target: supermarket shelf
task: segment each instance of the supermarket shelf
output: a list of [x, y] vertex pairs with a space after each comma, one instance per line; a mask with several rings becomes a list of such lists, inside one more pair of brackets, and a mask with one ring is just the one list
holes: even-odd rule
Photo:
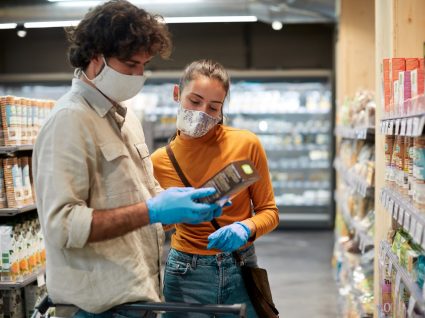
[[329, 208], [330, 205], [328, 204], [314, 204], [310, 205], [304, 204], [306, 205], [300, 204], [291, 204], [289, 205], [277, 204], [278, 208], [281, 209], [293, 208], [300, 209], [312, 209], [325, 208]]
[[384, 259], [388, 257], [391, 268], [396, 271], [396, 285], [395, 289], [397, 294], [397, 286], [399, 286], [401, 281], [402, 281], [411, 295], [408, 308], [413, 311], [414, 307], [418, 308], [422, 313], [425, 313], [425, 300], [419, 287], [406, 270], [399, 264], [397, 256], [391, 251], [391, 246], [385, 241], [381, 241], [379, 255], [381, 263], [384, 263]]
[[311, 189], [326, 189], [326, 190], [330, 189], [330, 184], [321, 184], [319, 183], [315, 184], [311, 184], [303, 182], [298, 183], [294, 182], [290, 183], [291, 182], [284, 182], [274, 181], [273, 183], [272, 181], [273, 188], [278, 189], [302, 189], [306, 190]]
[[12, 216], [35, 210], [36, 210], [36, 206], [37, 205], [33, 204], [31, 205], [30, 205], [18, 208], [4, 208], [0, 209], [0, 216]]
[[330, 215], [326, 214], [318, 213], [280, 213], [279, 216], [280, 222], [291, 221], [311, 221], [318, 222], [316, 221], [322, 222], [326, 222], [330, 221]]
[[363, 253], [367, 247], [374, 246], [374, 240], [372, 236], [368, 235], [366, 231], [363, 226], [359, 222], [352, 218], [349, 212], [346, 204], [337, 196], [335, 196], [335, 200], [338, 205], [341, 209], [341, 212], [344, 220], [347, 225], [355, 234], [356, 238], [358, 238], [359, 243], [359, 247], [362, 252]]
[[350, 139], [365, 140], [369, 138], [374, 138], [375, 132], [375, 128], [373, 127], [355, 127], [339, 126], [335, 128], [335, 135], [344, 138]]
[[269, 168], [271, 169], [275, 172], [299, 172], [310, 173], [319, 171], [324, 170], [329, 170], [330, 166], [299, 166], [289, 167], [291, 166], [285, 167], [271, 167], [269, 164]]
[[399, 110], [403, 110], [403, 114], [392, 114], [389, 116], [384, 117], [381, 121], [381, 133], [388, 135], [396, 135], [416, 137], [421, 135], [424, 129], [425, 123], [425, 96], [422, 95], [408, 100], [404, 101], [403, 105], [396, 105], [395, 109]]
[[226, 116], [231, 117], [241, 116], [248, 117], [252, 116], [259, 117], [270, 117], [291, 116], [304, 115], [302, 116], [315, 115], [313, 116], [322, 115], [329, 115], [331, 111], [329, 110], [308, 110], [304, 107], [300, 107], [299, 110], [295, 111], [287, 112], [266, 112], [262, 113], [256, 112], [251, 113], [245, 112], [231, 113], [227, 113]]
[[17, 152], [24, 151], [32, 151], [33, 149], [33, 145], [19, 145], [15, 146], [0, 146], [0, 154], [12, 155], [13, 154]]
[[425, 217], [424, 213], [413, 205], [411, 200], [402, 195], [395, 190], [385, 186], [382, 190], [380, 198], [382, 204], [386, 210], [397, 222], [401, 226], [409, 233], [415, 243], [420, 244], [425, 249]]
[[421, 136], [424, 129], [425, 123], [425, 113], [420, 114], [392, 119], [381, 120], [381, 133], [387, 135], [394, 135], [407, 136], [414, 137]]
[[0, 282], [0, 290], [6, 290], [17, 289], [22, 288], [36, 281], [39, 275], [44, 275], [45, 273], [45, 269], [42, 269], [25, 277], [22, 281], [18, 282]]
[[329, 133], [329, 129], [317, 130], [311, 130], [307, 128], [302, 130], [300, 129], [290, 130], [292, 129], [277, 131], [279, 130], [273, 131], [268, 131], [252, 130], [250, 131], [257, 135], [271, 135], [292, 134], [327, 134]]
[[365, 181], [363, 177], [359, 176], [351, 171], [341, 163], [340, 159], [336, 158], [334, 162], [334, 167], [342, 177], [346, 184], [354, 190], [363, 197], [372, 196], [374, 192], [374, 187], [368, 185]]
[[304, 145], [288, 145], [284, 147], [273, 148], [269, 148], [265, 147], [265, 151], [268, 152], [280, 152], [299, 151], [308, 151], [323, 150], [327, 150], [329, 149], [328, 145], [307, 144], [306, 144], [302, 144]]

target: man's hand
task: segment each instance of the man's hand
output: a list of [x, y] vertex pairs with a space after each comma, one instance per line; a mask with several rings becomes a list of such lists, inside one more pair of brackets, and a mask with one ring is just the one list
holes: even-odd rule
[[220, 216], [222, 212], [221, 207], [215, 204], [196, 203], [196, 200], [213, 194], [217, 191], [213, 188], [204, 188], [196, 190], [190, 187], [182, 188], [173, 187], [161, 192], [156, 196], [150, 199], [146, 203], [148, 208], [150, 221], [151, 224], [159, 222], [165, 225], [179, 223], [186, 223], [195, 224], [210, 221], [215, 217]]

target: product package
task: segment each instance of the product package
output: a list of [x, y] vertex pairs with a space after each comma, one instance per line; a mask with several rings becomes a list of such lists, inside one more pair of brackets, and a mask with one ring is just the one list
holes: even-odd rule
[[216, 193], [210, 196], [200, 199], [199, 202], [206, 203], [215, 203], [222, 206], [234, 195], [238, 192], [254, 183], [260, 179], [260, 177], [253, 164], [250, 160], [243, 160], [237, 161], [231, 163], [225, 167], [204, 184], [200, 188], [211, 187], [216, 188]]

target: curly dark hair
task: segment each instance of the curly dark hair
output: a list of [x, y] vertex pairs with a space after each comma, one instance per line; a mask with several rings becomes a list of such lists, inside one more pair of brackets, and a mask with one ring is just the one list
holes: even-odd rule
[[125, 0], [113, 0], [105, 3], [94, 8], [86, 14], [77, 27], [66, 29], [70, 44], [68, 55], [69, 60], [72, 66], [77, 68], [86, 69], [91, 59], [97, 55], [102, 54], [106, 57], [116, 57], [120, 59], [127, 59], [143, 49], [152, 56], [159, 55], [165, 59], [170, 56], [172, 46], [171, 39], [171, 35], [165, 23], [161, 23], [162, 17], [157, 15], [153, 15]]

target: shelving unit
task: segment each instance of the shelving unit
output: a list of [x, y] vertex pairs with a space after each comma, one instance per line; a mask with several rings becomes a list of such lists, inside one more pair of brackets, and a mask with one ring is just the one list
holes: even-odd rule
[[334, 166], [346, 184], [350, 186], [350, 188], [356, 192], [363, 197], [369, 196], [373, 196], [374, 192], [374, 187], [369, 185], [362, 177], [352, 172], [349, 168], [344, 166], [337, 157], [334, 162]]
[[34, 204], [30, 205], [18, 208], [6, 208], [0, 209], [0, 217], [10, 216], [14, 216], [20, 214], [36, 210], [36, 206], [37, 205]]
[[[354, 112], [353, 101], [361, 91], [370, 92], [375, 92], [375, 80], [374, 76], [375, 62], [374, 50], [375, 42], [375, 22], [374, 18], [375, 14], [374, 1], [364, 0], [357, 1], [339, 0], [339, 24], [336, 48], [336, 122], [334, 132], [336, 139], [336, 152], [339, 156], [334, 159], [334, 167], [337, 173], [335, 195], [337, 211], [337, 226], [335, 230], [335, 250], [334, 259], [337, 268], [341, 267], [347, 269], [345, 275], [359, 277], [355, 274], [356, 266], [350, 266], [350, 260], [342, 256], [346, 253], [350, 254], [346, 247], [348, 241], [357, 252], [356, 257], [359, 263], [363, 261], [368, 269], [368, 284], [370, 278], [375, 276], [376, 270], [372, 271], [373, 263], [373, 254], [376, 247], [372, 231], [366, 231], [362, 223], [364, 218], [374, 216], [373, 203], [375, 188], [374, 177], [367, 181], [365, 177], [361, 177], [353, 164], [362, 164], [357, 160], [359, 151], [352, 151], [350, 155], [342, 156], [342, 151], [347, 149], [346, 145], [352, 145], [350, 149], [359, 149], [364, 143], [372, 147], [376, 139], [375, 129], [376, 123], [370, 120], [354, 121], [352, 116]], [[365, 302], [365, 306], [351, 305], [353, 296], [346, 291], [355, 290], [354, 282], [348, 280], [343, 287], [339, 282], [340, 302], [347, 305], [342, 307], [340, 317], [360, 318], [373, 316], [373, 300], [376, 294], [370, 289], [355, 297], [358, 302], [361, 298]], [[368, 207], [368, 212], [360, 211], [359, 205], [353, 205], [353, 202], [359, 202]], [[373, 218], [365, 221], [373, 222]]]
[[[421, 290], [417, 284], [413, 280], [409, 273], [400, 265], [397, 257], [391, 250], [390, 246], [386, 241], [381, 241], [380, 245], [379, 254], [379, 260], [380, 266], [383, 267], [387, 258], [388, 268], [386, 269], [390, 274], [394, 270], [396, 274], [395, 283], [395, 292], [397, 295], [400, 291], [400, 282], [402, 281], [406, 287], [411, 296], [409, 300], [408, 310], [407, 310], [409, 317], [413, 314], [413, 311], [416, 307], [421, 313], [425, 314], [425, 300]], [[384, 271], [384, 268], [380, 269]]]
[[388, 187], [384, 187], [381, 192], [381, 196], [380, 200], [382, 205], [393, 219], [411, 236], [414, 242], [420, 245], [425, 249], [425, 216], [422, 209], [415, 207], [411, 200], [402, 195], [395, 190]]
[[368, 234], [366, 229], [361, 225], [359, 221], [354, 219], [350, 214], [348, 210], [347, 206], [344, 201], [337, 196], [335, 197], [337, 205], [341, 208], [341, 214], [347, 226], [351, 230], [355, 233], [355, 240], [358, 240], [360, 249], [363, 253], [367, 247], [374, 247], [374, 237]]
[[[0, 266], [0, 302], [5, 305], [9, 303], [12, 307], [5, 308], [5, 315], [12, 308], [18, 312], [22, 310], [23, 315], [28, 315], [34, 307], [35, 296], [44, 291], [45, 273], [44, 251], [42, 251], [42, 241], [34, 220], [36, 207], [32, 193], [30, 170], [30, 159], [33, 149], [33, 144], [25, 144], [21, 145], [0, 146], [0, 158], [2, 190], [2, 206], [8, 206], [0, 209], [0, 239], [2, 243], [0, 249], [2, 256], [2, 266]], [[16, 126], [0, 127], [5, 144], [23, 142], [24, 136], [33, 138], [38, 130], [39, 122], [33, 126], [27, 122], [28, 118], [19, 118], [27, 125], [18, 126], [15, 121]], [[19, 105], [14, 98], [6, 99], [9, 104], [1, 105], [8, 110]], [[6, 140], [10, 130], [16, 134], [14, 140]], [[45, 117], [48, 111], [43, 108], [43, 113]], [[31, 107], [38, 107], [37, 104], [31, 104]], [[19, 114], [16, 109], [10, 111]], [[26, 100], [25, 105], [30, 107]], [[22, 114], [26, 114], [21, 108]], [[8, 313], [12, 315], [17, 313]]]
[[0, 146], [0, 155], [8, 155], [10, 156], [15, 154], [19, 152], [30, 151], [34, 150], [33, 149], [33, 145], [18, 145], [16, 146]]
[[39, 277], [45, 275], [45, 269], [42, 269], [29, 275], [25, 277], [20, 281], [16, 282], [6, 282], [4, 281], [0, 282], [0, 290], [7, 290], [18, 289], [23, 288], [37, 281], [38, 280], [40, 280], [40, 282], [44, 282], [44, 276], [43, 278]]
[[335, 129], [335, 134], [337, 137], [350, 139], [361, 140], [365, 140], [369, 138], [374, 138], [375, 132], [375, 128], [373, 127], [353, 127], [341, 126], [337, 126]]

